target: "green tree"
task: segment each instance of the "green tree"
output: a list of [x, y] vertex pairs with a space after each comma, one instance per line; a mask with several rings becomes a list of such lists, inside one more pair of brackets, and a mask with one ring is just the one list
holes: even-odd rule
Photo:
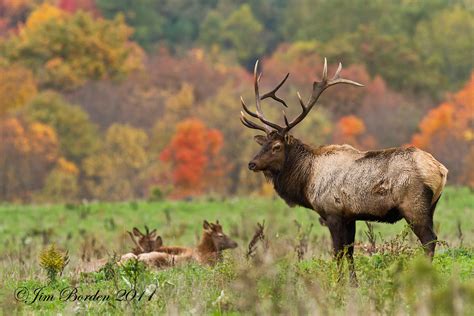
[[224, 30], [223, 39], [226, 46], [236, 52], [238, 60], [244, 65], [248, 65], [254, 61], [265, 49], [265, 43], [261, 40], [263, 29], [262, 24], [255, 18], [249, 5], [244, 4], [232, 13], [225, 21], [223, 26]]
[[211, 10], [213, 11], [209, 11], [202, 24], [200, 30], [199, 41], [208, 47], [211, 47], [215, 45], [221, 45], [221, 40], [222, 34], [224, 27], [224, 19], [220, 13], [215, 10]]
[[152, 44], [156, 42], [163, 37], [163, 30], [165, 22], [165, 18], [158, 13], [156, 1], [152, 0], [140, 0], [136, 1], [122, 0], [97, 0], [96, 3], [102, 14], [107, 18], [112, 19], [119, 15], [123, 15], [127, 24], [133, 27], [132, 39], [136, 41], [142, 46], [147, 49], [151, 48]]
[[98, 148], [98, 143], [99, 137], [97, 127], [91, 122], [87, 113], [78, 106], [72, 105], [65, 101], [61, 95], [51, 91], [45, 91], [36, 96], [26, 108], [24, 112], [26, 117], [31, 121], [37, 121], [53, 127], [59, 136], [60, 148], [62, 154], [68, 159], [76, 163], [80, 162], [83, 158], [95, 152]]
[[417, 50], [424, 61], [427, 75], [432, 77], [432, 85], [426, 87], [435, 92], [440, 88], [444, 91], [443, 87], [449, 90], [459, 89], [468, 78], [474, 66], [474, 60], [473, 56], [474, 48], [474, 14], [470, 11], [464, 9], [457, 5], [456, 7], [444, 10], [435, 15], [432, 19], [422, 22], [417, 26], [414, 40]]

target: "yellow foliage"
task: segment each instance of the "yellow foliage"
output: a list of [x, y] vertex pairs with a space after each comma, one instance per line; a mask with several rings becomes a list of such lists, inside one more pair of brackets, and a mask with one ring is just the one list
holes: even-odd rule
[[60, 157], [57, 162], [57, 167], [59, 171], [69, 174], [76, 175], [79, 173], [79, 169], [77, 167], [74, 163], [69, 161], [62, 157]]
[[19, 66], [12, 66], [5, 68], [0, 68], [0, 116], [12, 110], [23, 106], [36, 95], [37, 91], [36, 83], [31, 72], [29, 70]]
[[10, 37], [8, 41], [8, 57], [10, 62], [17, 62], [28, 66], [36, 74], [40, 85], [62, 89], [71, 89], [82, 85], [89, 79], [99, 79], [118, 78], [130, 72], [141, 68], [143, 52], [137, 45], [129, 41], [132, 31], [125, 23], [123, 17], [118, 17], [113, 20], [96, 19], [89, 13], [81, 11], [70, 14], [48, 4], [42, 4], [29, 17], [17, 36]]
[[67, 253], [63, 253], [57, 249], [55, 245], [53, 244], [40, 252], [39, 259], [39, 263], [42, 268], [46, 270], [50, 281], [54, 281], [57, 275], [62, 273], [64, 267], [68, 264], [69, 260]]
[[33, 154], [42, 155], [47, 161], [54, 162], [57, 158], [57, 150], [59, 145], [57, 136], [55, 130], [51, 127], [42, 123], [34, 122], [29, 126], [30, 142], [31, 150]]
[[260, 191], [260, 195], [266, 197], [274, 197], [275, 195], [275, 191], [272, 184], [269, 182], [264, 182], [261, 187]]
[[54, 20], [60, 19], [64, 17], [66, 13], [55, 6], [46, 3], [41, 4], [36, 10], [31, 13], [26, 22], [26, 28], [30, 29], [34, 29], [39, 27], [44, 23], [49, 21]]
[[182, 84], [180, 91], [175, 94], [171, 95], [166, 101], [166, 110], [179, 115], [183, 113], [191, 110], [194, 105], [195, 101], [194, 92], [194, 87], [186, 82]]
[[[23, 154], [29, 153], [30, 149], [30, 144], [26, 132], [24, 128], [18, 119], [14, 118], [8, 118], [0, 122], [0, 133], [1, 145], [8, 146], [8, 144], [12, 144], [15, 150]], [[6, 151], [0, 145], [0, 152]]]

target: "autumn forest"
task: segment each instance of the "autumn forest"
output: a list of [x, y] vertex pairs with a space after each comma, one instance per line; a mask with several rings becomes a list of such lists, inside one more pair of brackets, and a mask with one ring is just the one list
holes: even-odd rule
[[[313, 81], [320, 77], [325, 56], [332, 75], [340, 61], [344, 65], [342, 76], [364, 84], [363, 88], [346, 86], [331, 88], [321, 98], [317, 107], [293, 132], [297, 137], [315, 145], [346, 143], [363, 150], [406, 145], [414, 145], [431, 153], [449, 169], [448, 184], [474, 188], [474, 12], [471, 1], [457, 0], [401, 1], [327, 0], [201, 0], [197, 1], [171, 0], [0, 0], [0, 201], [19, 202], [74, 202], [82, 199], [115, 201], [139, 199], [188, 198], [203, 195], [273, 195], [273, 190], [263, 177], [249, 172], [246, 165], [258, 148], [249, 129], [244, 128], [239, 120], [241, 95], [249, 102], [253, 97], [253, 65], [258, 58], [263, 72], [261, 90], [271, 90], [289, 71], [291, 75], [279, 95], [289, 104], [288, 115], [293, 116], [299, 112], [297, 91], [305, 98], [309, 96]], [[282, 122], [281, 104], [265, 100], [262, 105], [273, 120]]]

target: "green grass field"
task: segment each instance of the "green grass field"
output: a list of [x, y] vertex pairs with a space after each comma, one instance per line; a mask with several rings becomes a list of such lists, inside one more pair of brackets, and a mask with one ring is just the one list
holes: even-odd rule
[[[99, 203], [75, 205], [1, 205], [0, 243], [0, 304], [3, 314], [21, 313], [64, 314], [108, 314], [276, 314], [310, 313], [315, 314], [456, 314], [473, 315], [474, 308], [474, 193], [464, 188], [447, 188], [435, 213], [435, 224], [439, 242], [433, 264], [427, 262], [415, 237], [402, 221], [396, 224], [374, 224], [376, 248], [374, 253], [366, 252], [368, 241], [366, 224], [359, 221], [356, 242], [356, 267], [360, 283], [358, 288], [350, 287], [346, 279], [338, 282], [337, 266], [331, 259], [331, 245], [327, 229], [319, 224], [317, 214], [302, 208], [289, 208], [280, 199], [234, 198], [223, 200], [202, 199], [186, 202], [159, 202]], [[165, 245], [195, 245], [200, 235], [203, 219], [212, 221], [219, 219], [226, 233], [239, 243], [239, 249], [226, 252], [224, 261], [213, 268], [191, 264], [160, 271], [153, 271], [132, 263], [122, 267], [113, 267], [114, 274], [103, 272], [83, 274], [74, 271], [83, 264], [83, 259], [106, 258], [115, 252], [121, 254], [129, 251], [132, 245], [126, 232], [134, 226], [156, 228], [163, 238]], [[61, 277], [50, 283], [44, 270], [40, 267], [38, 257], [40, 251], [52, 243], [69, 251], [70, 262]], [[245, 255], [257, 223], [265, 220], [266, 241], [260, 244], [254, 257], [248, 260]], [[111, 299], [98, 301], [60, 300], [60, 290], [71, 287], [77, 289], [77, 294], [92, 295], [98, 291], [102, 295], [109, 295]], [[29, 291], [29, 299], [15, 299], [15, 291], [18, 287]], [[44, 300], [31, 303], [37, 288], [41, 288]], [[307, 247], [300, 261], [295, 250], [299, 244], [304, 247], [306, 241]]]

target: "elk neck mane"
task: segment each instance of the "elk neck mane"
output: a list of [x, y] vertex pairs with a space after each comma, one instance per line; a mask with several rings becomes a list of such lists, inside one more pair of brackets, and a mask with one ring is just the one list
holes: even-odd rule
[[311, 147], [292, 137], [290, 137], [290, 141], [285, 145], [285, 161], [281, 170], [277, 171], [265, 172], [266, 178], [273, 182], [274, 187], [277, 192], [285, 201], [289, 206], [298, 205], [308, 208], [312, 208], [311, 204], [307, 198], [306, 195], [309, 179], [311, 179], [312, 165], [315, 156], [314, 151]]
[[197, 249], [198, 253], [202, 254], [206, 254], [218, 252], [215, 246], [211, 236], [208, 233], [204, 232], [203, 233], [201, 239], [197, 247]]

